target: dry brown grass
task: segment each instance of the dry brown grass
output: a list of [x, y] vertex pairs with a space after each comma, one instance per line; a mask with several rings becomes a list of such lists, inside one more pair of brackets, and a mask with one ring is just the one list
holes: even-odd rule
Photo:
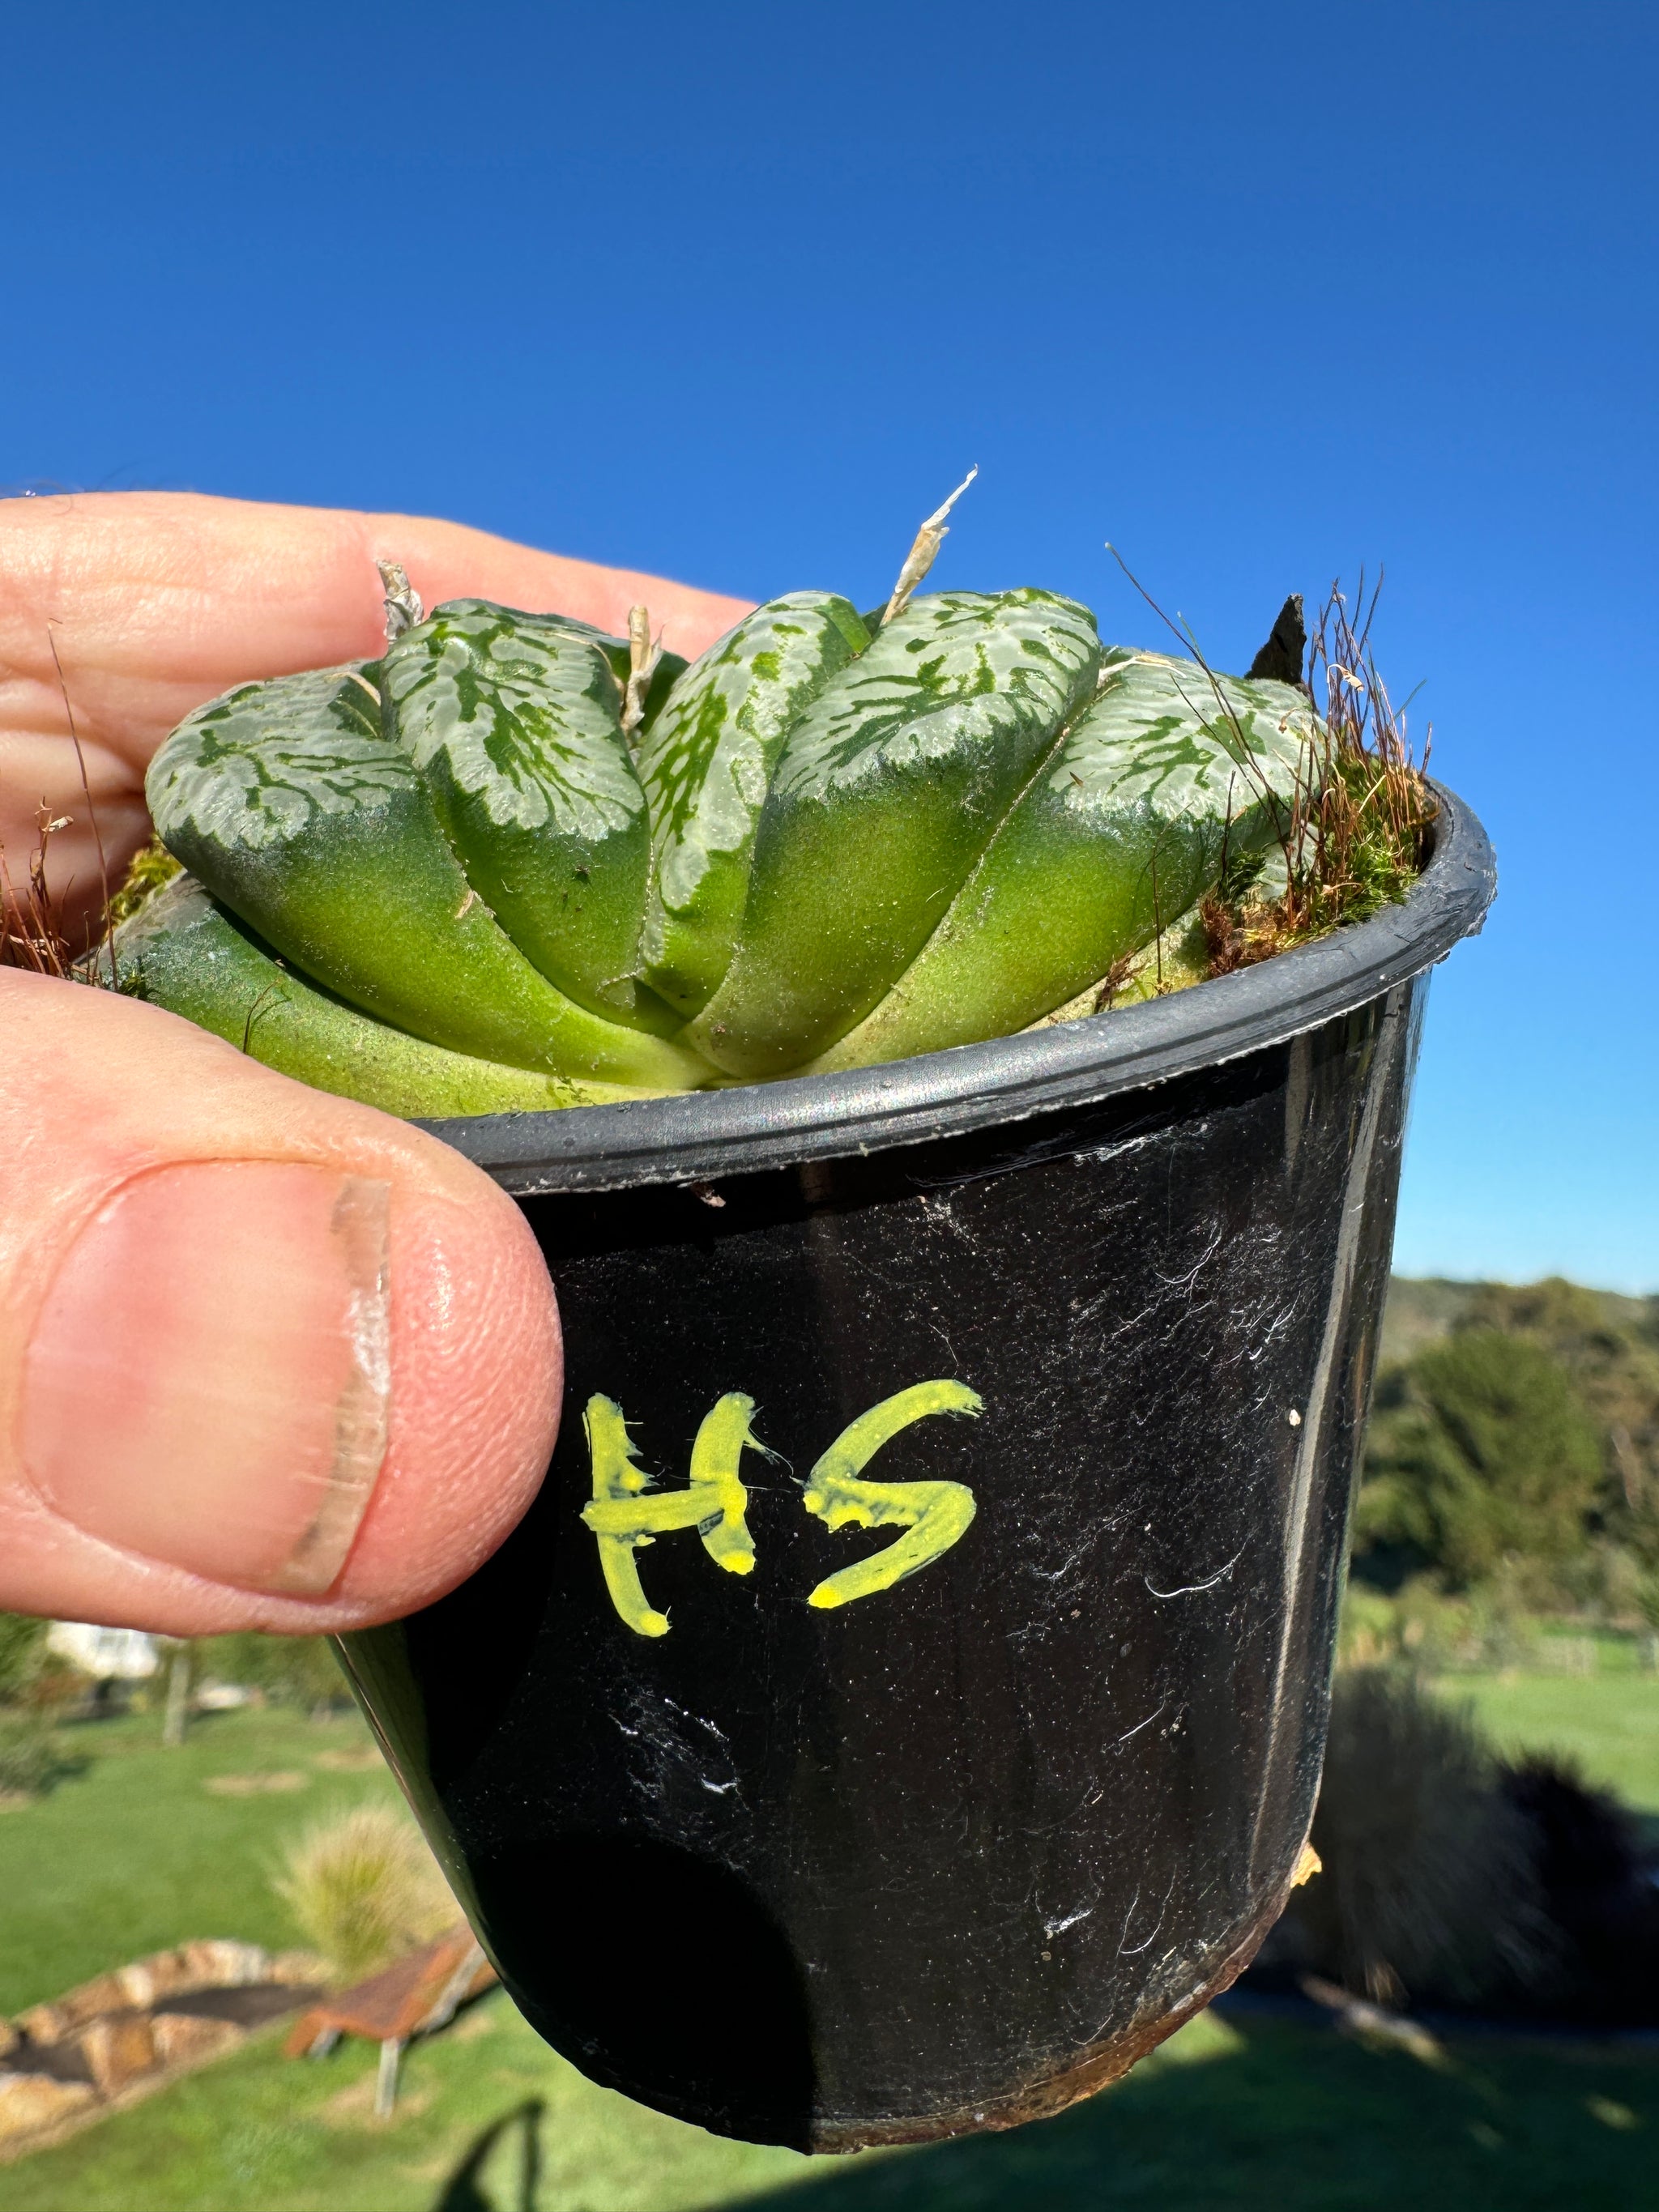
[[75, 942], [65, 923], [61, 900], [53, 895], [47, 882], [48, 858], [53, 836], [71, 825], [71, 816], [54, 816], [43, 799], [37, 808], [36, 842], [20, 878], [14, 859], [0, 845], [0, 966], [11, 965], [61, 979], [95, 980], [90, 967], [113, 927], [108, 864], [95, 806], [91, 795], [85, 758], [52, 628], [47, 624], [47, 641], [62, 696], [69, 735], [76, 757], [86, 817], [97, 855], [103, 920], [98, 945], [88, 949], [84, 933]]
[[1403, 705], [1397, 709], [1376, 667], [1370, 640], [1381, 581], [1367, 593], [1363, 571], [1352, 611], [1339, 584], [1333, 585], [1308, 640], [1307, 686], [1316, 704], [1322, 690], [1322, 727], [1310, 772], [1279, 821], [1279, 854], [1231, 860], [1201, 910], [1213, 975], [1231, 972], [1356, 921], [1405, 896], [1424, 865], [1436, 805], [1426, 780], [1431, 729], [1419, 761], [1413, 756]]
[[37, 840], [21, 880], [0, 846], [0, 965], [13, 966], [66, 980], [76, 969], [76, 953], [64, 926], [60, 906], [47, 883], [47, 863], [52, 836], [70, 825], [68, 817], [53, 817], [43, 801], [37, 811]]
[[105, 986], [118, 981], [113, 940], [116, 930], [155, 891], [180, 872], [180, 864], [154, 838], [134, 856], [118, 887], [108, 896], [91, 945], [86, 932], [72, 936], [48, 882], [48, 858], [53, 836], [70, 826], [70, 817], [53, 817], [44, 803], [38, 808], [36, 841], [21, 878], [9, 865], [4, 847], [0, 845], [0, 966], [15, 966], [58, 978]]

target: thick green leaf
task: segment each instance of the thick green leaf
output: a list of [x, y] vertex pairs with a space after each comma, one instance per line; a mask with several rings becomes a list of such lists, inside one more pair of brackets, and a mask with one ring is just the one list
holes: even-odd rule
[[741, 938], [726, 981], [686, 1034], [710, 1060], [733, 1074], [751, 1079], [781, 1074], [823, 1052], [868, 1013], [915, 958], [1060, 729], [1093, 691], [1100, 650], [1090, 611], [1040, 590], [991, 594], [948, 593], [918, 599], [825, 687], [791, 730], [762, 812]]
[[305, 981], [214, 900], [195, 878], [182, 874], [154, 896], [116, 935], [112, 970], [123, 990], [191, 1020], [270, 1066], [313, 1085], [398, 1115], [426, 1117], [560, 1109], [650, 1095], [638, 1089], [571, 1080], [458, 1054], [382, 1024]]
[[570, 619], [453, 601], [393, 644], [384, 661], [247, 686], [191, 716], [156, 756], [149, 787], [159, 830], [214, 895], [186, 885], [146, 908], [120, 939], [133, 986], [292, 1073], [406, 1114], [506, 1110], [872, 1063], [1093, 1011], [1109, 975], [1119, 1002], [1197, 979], [1208, 960], [1195, 903], [1216, 881], [1225, 854], [1273, 844], [1319, 769], [1318, 725], [1302, 691], [1276, 682], [1212, 678], [1188, 661], [1100, 647], [1089, 611], [1048, 592], [924, 597], [872, 636], [849, 602], [820, 592], [787, 595], [751, 614], [690, 670], [665, 659], [631, 739], [620, 726], [629, 646]]
[[861, 1065], [1019, 1030], [1106, 975], [1122, 957], [1151, 942], [1218, 878], [1224, 853], [1255, 850], [1289, 830], [1294, 794], [1317, 781], [1316, 721], [1305, 695], [1288, 684], [1209, 677], [1192, 661], [1116, 649], [1107, 655], [1099, 695], [1034, 775], [926, 947], [871, 1015], [817, 1060], [820, 1069]]
[[868, 633], [848, 600], [821, 592], [799, 592], [775, 599], [757, 609], [695, 662], [678, 681], [641, 744], [638, 764], [654, 825], [655, 869], [644, 932], [645, 975], [661, 996], [688, 1016], [701, 1011], [726, 975], [745, 905], [756, 828], [776, 762], [790, 729], [829, 679], [868, 644]]
[[695, 1087], [702, 1072], [686, 1053], [580, 1009], [539, 974], [502, 931], [464, 875], [407, 755], [381, 732], [378, 665], [312, 672], [241, 688], [189, 716], [156, 752], [146, 783], [150, 809], [162, 841], [210, 889], [301, 969], [370, 1013], [453, 1049], [550, 1073], [656, 1087]]
[[[571, 637], [586, 640], [604, 653], [621, 692], [629, 679], [632, 648], [629, 641], [575, 617], [552, 611], [528, 611], [501, 607], [492, 602], [474, 599], [443, 602], [432, 611], [437, 617], [471, 610], [504, 616], [512, 623], [550, 626]], [[682, 655], [661, 651], [642, 700], [642, 726], [648, 727], [677, 680], [689, 665]]]
[[389, 647], [381, 684], [392, 724], [428, 791], [470, 879], [520, 951], [556, 985], [592, 1012], [658, 1030], [678, 1026], [676, 1018], [638, 987], [639, 940], [651, 859], [647, 800], [620, 723], [622, 694], [599, 635], [576, 625], [466, 599], [445, 605]]

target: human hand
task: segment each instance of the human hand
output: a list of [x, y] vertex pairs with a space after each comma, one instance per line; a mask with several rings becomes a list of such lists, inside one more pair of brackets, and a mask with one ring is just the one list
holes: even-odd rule
[[[534, 1494], [557, 1429], [562, 1379], [557, 1310], [538, 1250], [514, 1203], [460, 1157], [402, 1121], [292, 1082], [161, 1010], [40, 975], [0, 968], [0, 1607], [193, 1635], [242, 1628], [316, 1632], [388, 1619], [436, 1598], [489, 1553]], [[155, 745], [191, 708], [238, 683], [374, 654], [383, 638], [376, 557], [398, 560], [427, 605], [464, 594], [570, 613], [617, 632], [641, 601], [672, 649], [694, 655], [744, 612], [744, 602], [535, 551], [441, 521], [129, 493], [0, 502], [0, 855], [16, 885], [37, 840], [39, 806], [70, 823], [50, 842], [48, 885], [70, 931], [85, 930], [148, 832], [142, 776]]]

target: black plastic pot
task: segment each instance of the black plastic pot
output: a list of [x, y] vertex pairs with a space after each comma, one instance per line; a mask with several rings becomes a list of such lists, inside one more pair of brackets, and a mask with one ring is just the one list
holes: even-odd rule
[[[1496, 879], [1480, 825], [1444, 793], [1433, 861], [1407, 902], [1318, 945], [1179, 995], [1072, 1025], [848, 1074], [625, 1106], [438, 1125], [522, 1199], [556, 1282], [567, 1333], [567, 1416], [545, 1486], [517, 1532], [468, 1583], [416, 1618], [347, 1638], [348, 1663], [393, 1765], [515, 2000], [544, 2036], [597, 2081], [718, 2131], [822, 2149], [924, 2138], [1046, 2114], [1111, 2079], [1235, 1978], [1281, 1909], [1311, 1816], [1321, 1762], [1345, 1528], [1387, 1274], [1405, 1109], [1430, 966], [1480, 923]], [[628, 1439], [674, 1526], [630, 1550]], [[842, 1571], [894, 1547], [911, 1571]]]

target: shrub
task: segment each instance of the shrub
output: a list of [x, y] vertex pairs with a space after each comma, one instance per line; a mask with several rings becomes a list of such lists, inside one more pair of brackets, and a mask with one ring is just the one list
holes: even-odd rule
[[1428, 1347], [1382, 1393], [1356, 1522], [1356, 1547], [1437, 1568], [1453, 1587], [1466, 1589], [1494, 1577], [1507, 1563], [1524, 1561], [1537, 1583], [1583, 1550], [1602, 1480], [1602, 1442], [1571, 1379], [1549, 1353], [1534, 1343], [1492, 1330], [1469, 1330]]
[[1649, 1568], [1659, 1568], [1659, 1340], [1651, 1317], [1659, 1303], [1649, 1300], [1646, 1318], [1632, 1303], [1614, 1301], [1556, 1278], [1520, 1289], [1493, 1284], [1480, 1287], [1459, 1327], [1497, 1328], [1527, 1338], [1547, 1351], [1565, 1370], [1604, 1439], [1604, 1470], [1601, 1516], [1609, 1534], [1637, 1552]]
[[1528, 1820], [1543, 1898], [1563, 1947], [1559, 1985], [1547, 1991], [1551, 2012], [1604, 2026], [1650, 2026], [1659, 2020], [1659, 1899], [1650, 1881], [1638, 1821], [1611, 1794], [1589, 1786], [1574, 1761], [1557, 1753], [1530, 1755], [1503, 1771], [1500, 1785], [1506, 1798]]
[[456, 1923], [459, 1911], [426, 1846], [406, 1818], [387, 1808], [362, 1807], [306, 1829], [289, 1844], [274, 1887], [307, 1941], [341, 1983], [355, 1982]]
[[0, 1729], [0, 1798], [31, 1797], [46, 1793], [61, 1779], [82, 1771], [87, 1763], [84, 1757], [68, 1753], [59, 1734], [39, 1720], [14, 1723]]
[[1522, 1603], [1525, 1572], [1507, 1563], [1500, 1573], [1463, 1595], [1447, 1595], [1432, 1575], [1417, 1575], [1389, 1595], [1355, 1576], [1344, 1594], [1339, 1643], [1340, 1661], [1345, 1667], [1402, 1666], [1425, 1678], [1469, 1669], [1496, 1669], [1536, 1665], [1539, 1655], [1538, 1626]]
[[1523, 1810], [1503, 1794], [1499, 1766], [1466, 1715], [1446, 1706], [1407, 1674], [1361, 1668], [1337, 1678], [1325, 1772], [1311, 1837], [1324, 1871], [1296, 1894], [1275, 1952], [1378, 2002], [1487, 2002], [1549, 1984], [1558, 1948], [1545, 1912], [1531, 1829]]
[[1466, 1664], [1497, 1670], [1536, 1667], [1541, 1659], [1539, 1625], [1528, 1605], [1539, 1594], [1540, 1577], [1533, 1561], [1506, 1556], [1491, 1578], [1474, 1586], [1467, 1595], [1468, 1629]]
[[42, 1619], [10, 1613], [0, 1613], [0, 1705], [14, 1705], [25, 1701], [42, 1668], [46, 1651], [46, 1640], [50, 1624]]
[[1345, 1591], [1340, 1611], [1338, 1644], [1339, 1662], [1345, 1666], [1372, 1666], [1394, 1662], [1402, 1656], [1400, 1612], [1393, 1598], [1351, 1579]]
[[199, 1680], [216, 1680], [260, 1690], [272, 1701], [310, 1709], [346, 1702], [350, 1695], [328, 1638], [319, 1636], [283, 1637], [248, 1632], [202, 1639], [194, 1646], [195, 1671]]

